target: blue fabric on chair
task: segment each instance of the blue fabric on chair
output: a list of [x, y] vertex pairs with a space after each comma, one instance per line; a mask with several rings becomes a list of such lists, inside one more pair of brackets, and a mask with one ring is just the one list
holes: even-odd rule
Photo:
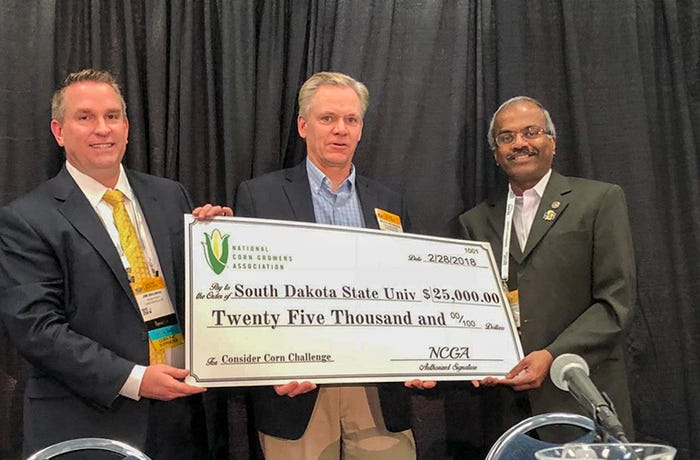
[[549, 413], [534, 416], [520, 422], [503, 433], [489, 451], [486, 460], [533, 460], [535, 452], [549, 447], [553, 447], [558, 445], [536, 439], [526, 434], [542, 426], [556, 425], [572, 425], [588, 430], [587, 434], [571, 442], [592, 443], [596, 437], [594, 421], [582, 415], [565, 413]]

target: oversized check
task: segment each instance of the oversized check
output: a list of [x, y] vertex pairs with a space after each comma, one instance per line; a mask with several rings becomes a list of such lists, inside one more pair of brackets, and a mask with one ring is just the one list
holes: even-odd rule
[[489, 244], [483, 243], [363, 229], [234, 217], [200, 221], [185, 216], [186, 263], [186, 365], [191, 373], [187, 383], [209, 387], [263, 385], [307, 380], [318, 383], [405, 381], [417, 378], [425, 380], [467, 380], [489, 376], [504, 376], [522, 357], [522, 349], [497, 272]]

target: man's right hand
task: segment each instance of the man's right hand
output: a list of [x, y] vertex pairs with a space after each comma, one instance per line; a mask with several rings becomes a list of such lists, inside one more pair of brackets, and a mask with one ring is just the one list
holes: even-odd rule
[[182, 397], [205, 392], [206, 388], [192, 386], [183, 382], [184, 378], [189, 375], [189, 371], [162, 364], [150, 365], [146, 368], [139, 391], [139, 396], [159, 400], [167, 401]]
[[306, 393], [315, 389], [317, 385], [311, 382], [305, 381], [300, 383], [296, 381], [293, 381], [286, 384], [280, 385], [274, 385], [273, 387], [276, 393], [281, 396], [285, 395], [292, 398], [298, 395]]

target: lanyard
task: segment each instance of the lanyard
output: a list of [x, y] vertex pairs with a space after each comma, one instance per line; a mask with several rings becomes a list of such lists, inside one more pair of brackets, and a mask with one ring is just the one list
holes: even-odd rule
[[507, 284], [509, 273], [509, 252], [512, 226], [515, 204], [515, 196], [510, 186], [506, 206], [505, 219], [503, 233], [503, 242], [501, 262], [501, 278], [505, 284]]

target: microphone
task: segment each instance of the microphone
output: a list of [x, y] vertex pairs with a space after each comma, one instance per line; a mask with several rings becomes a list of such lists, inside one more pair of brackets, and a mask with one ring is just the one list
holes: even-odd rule
[[623, 442], [628, 442], [621, 423], [617, 417], [612, 404], [608, 398], [600, 393], [589, 377], [589, 368], [586, 362], [581, 356], [574, 354], [562, 354], [553, 361], [550, 371], [551, 380], [557, 388], [571, 393], [578, 402], [588, 413], [605, 433]]

